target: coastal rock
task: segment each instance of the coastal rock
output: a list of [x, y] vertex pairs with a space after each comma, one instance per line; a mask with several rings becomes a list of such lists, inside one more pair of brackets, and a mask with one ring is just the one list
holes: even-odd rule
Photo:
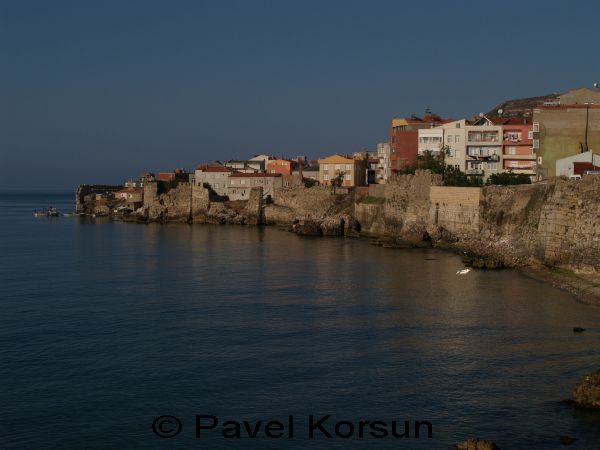
[[344, 220], [339, 217], [330, 217], [325, 219], [321, 222], [320, 227], [322, 235], [327, 236], [344, 236]]
[[492, 442], [487, 440], [474, 439], [470, 439], [455, 445], [455, 450], [499, 450], [499, 448], [496, 444]]
[[477, 256], [467, 255], [462, 257], [462, 262], [468, 267], [472, 267], [478, 269], [494, 270], [504, 268], [504, 262], [497, 257], [491, 256]]
[[576, 386], [574, 390], [574, 401], [576, 406], [582, 408], [595, 409], [600, 410], [600, 369], [585, 376], [583, 380], [578, 384]]
[[292, 230], [297, 234], [301, 236], [321, 236], [322, 234], [321, 228], [319, 226], [315, 221], [311, 220], [303, 220], [294, 224]]

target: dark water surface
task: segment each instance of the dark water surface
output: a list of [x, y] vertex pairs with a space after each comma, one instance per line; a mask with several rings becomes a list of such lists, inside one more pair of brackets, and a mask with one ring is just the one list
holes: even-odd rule
[[[504, 449], [559, 449], [559, 435], [577, 436], [573, 449], [600, 449], [600, 414], [576, 411], [561, 404], [584, 373], [600, 367], [600, 309], [578, 304], [567, 294], [508, 270], [455, 275], [462, 266], [458, 256], [434, 250], [394, 250], [371, 246], [365, 241], [338, 239], [303, 239], [279, 230], [232, 226], [143, 225], [74, 218], [35, 219], [31, 211], [51, 204], [71, 211], [73, 195], [20, 195], [0, 194], [0, 304], [0, 449], [61, 449], [286, 448], [302, 449], [383, 448], [442, 449], [471, 436], [491, 438]], [[333, 414], [333, 420], [430, 420], [433, 424], [433, 439], [306, 439], [307, 415]], [[194, 414], [215, 414], [223, 420], [283, 420], [295, 415], [295, 436], [293, 440], [260, 438], [228, 442], [216, 431], [196, 441], [194, 431]], [[157, 438], [151, 430], [154, 417], [168, 413], [182, 419], [182, 433], [171, 439]], [[581, 335], [572, 334], [573, 325], [588, 329]]]

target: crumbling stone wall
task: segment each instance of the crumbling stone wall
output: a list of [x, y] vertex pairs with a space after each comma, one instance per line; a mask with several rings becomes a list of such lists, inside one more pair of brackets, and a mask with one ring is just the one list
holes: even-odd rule
[[600, 176], [588, 176], [581, 180], [553, 179], [547, 182], [530, 185], [504, 186], [487, 186], [483, 188], [438, 187], [439, 180], [430, 174], [417, 172], [416, 176], [402, 176], [385, 186], [385, 201], [382, 205], [376, 202], [369, 203], [359, 200], [355, 206], [355, 216], [361, 226], [361, 233], [392, 237], [413, 242], [429, 237], [434, 245], [451, 246], [512, 266], [540, 263], [551, 265], [579, 272], [596, 273], [600, 271]]
[[571, 268], [583, 272], [593, 273], [600, 272], [600, 176], [587, 176], [580, 180], [556, 179], [554, 188], [548, 191], [546, 200], [541, 207], [537, 236], [534, 253], [536, 257], [549, 264]]
[[248, 201], [247, 201], [245, 214], [246, 218], [246, 223], [250, 225], [255, 225], [263, 223], [263, 187], [255, 187], [250, 190]]

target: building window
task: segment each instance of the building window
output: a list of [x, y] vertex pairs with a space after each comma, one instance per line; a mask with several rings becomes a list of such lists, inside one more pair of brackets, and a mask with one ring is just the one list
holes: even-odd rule
[[340, 165], [338, 164], [335, 165], [335, 170], [338, 171], [340, 170]]
[[461, 153], [460, 150], [455, 150], [454, 152], [454, 156], [455, 158], [459, 158], [461, 157]]
[[497, 171], [498, 167], [498, 163], [488, 163], [488, 170], [493, 171]]
[[454, 138], [450, 135], [448, 135], [447, 138], [447, 143], [450, 144], [452, 143], [452, 138]]
[[326, 171], [328, 170], [328, 164], [323, 164], [323, 170]]
[[346, 174], [344, 178], [346, 179], [344, 180], [351, 180], [351, 176], [350, 174]]
[[460, 122], [457, 122], [456, 124], [456, 128], [460, 128], [460, 124], [461, 126]]
[[245, 180], [243, 179], [241, 179], [240, 182], [241, 185], [245, 185]]
[[539, 122], [534, 122], [533, 125], [533, 132], [539, 132]]
[[329, 180], [329, 175], [327, 174], [324, 175], [324, 180], [327, 181]]
[[219, 184], [217, 183], [215, 183], [214, 186], [215, 189], [219, 187]]
[[528, 139], [533, 139], [533, 131], [529, 131], [528, 134]]
[[533, 148], [535, 149], [539, 149], [539, 141], [538, 139], [534, 139], [533, 142]]
[[352, 170], [351, 164], [347, 164], [346, 166], [346, 170], [350, 171], [351, 170]]
[[456, 135], [455, 138], [455, 143], [459, 143], [460, 141], [460, 135]]

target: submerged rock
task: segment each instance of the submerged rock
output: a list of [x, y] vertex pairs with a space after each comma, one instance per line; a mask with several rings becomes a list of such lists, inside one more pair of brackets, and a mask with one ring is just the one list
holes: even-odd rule
[[320, 229], [319, 224], [314, 221], [310, 220], [305, 220], [297, 222], [293, 226], [293, 231], [297, 234], [303, 236], [321, 236], [322, 234], [321, 227]]
[[574, 327], [573, 330], [574, 333], [581, 333], [585, 331], [585, 329], [581, 327]]
[[596, 371], [586, 375], [582, 381], [578, 384], [576, 386], [574, 390], [574, 398], [575, 406], [582, 408], [595, 409], [600, 410], [600, 370], [596, 370]]
[[496, 444], [492, 442], [487, 440], [475, 439], [470, 439], [455, 445], [455, 450], [499, 450], [499, 448]]

